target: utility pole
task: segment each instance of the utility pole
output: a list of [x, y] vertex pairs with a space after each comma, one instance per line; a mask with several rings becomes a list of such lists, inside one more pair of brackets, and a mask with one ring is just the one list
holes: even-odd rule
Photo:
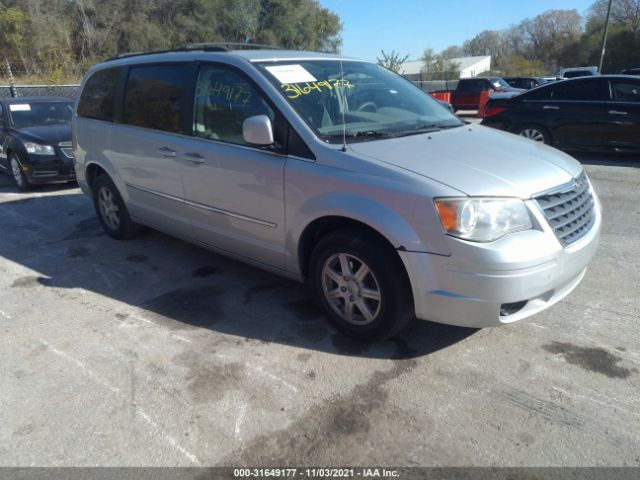
[[602, 73], [603, 64], [606, 48], [607, 37], [608, 33], [609, 24], [613, 0], [609, 0], [608, 5], [605, 27], [603, 35], [601, 55], [600, 59], [599, 68], [599, 72]]

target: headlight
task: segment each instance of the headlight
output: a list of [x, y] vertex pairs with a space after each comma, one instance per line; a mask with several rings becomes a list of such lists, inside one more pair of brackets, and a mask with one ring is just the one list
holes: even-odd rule
[[30, 142], [26, 142], [25, 145], [26, 150], [29, 154], [40, 155], [54, 155], [55, 151], [53, 147], [48, 145], [42, 145]]
[[531, 229], [532, 223], [528, 210], [523, 201], [519, 199], [495, 198], [444, 198], [435, 200], [436, 209], [445, 230], [448, 234], [462, 239], [480, 242], [490, 242], [512, 232]]

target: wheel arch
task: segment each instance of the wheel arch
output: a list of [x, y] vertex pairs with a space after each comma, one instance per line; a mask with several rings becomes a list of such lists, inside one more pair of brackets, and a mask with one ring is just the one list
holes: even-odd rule
[[360, 230], [377, 238], [394, 251], [398, 249], [388, 238], [372, 227], [358, 220], [348, 217], [337, 215], [331, 215], [320, 217], [309, 223], [302, 233], [298, 245], [298, 265], [301, 273], [304, 278], [308, 277], [309, 264], [313, 250], [319, 241], [324, 237], [334, 231], [350, 228]]
[[93, 190], [93, 186], [96, 178], [100, 175], [104, 174], [109, 175], [107, 171], [102, 166], [95, 162], [91, 162], [86, 166], [85, 171], [85, 176], [87, 184], [91, 190]]
[[[428, 251], [417, 233], [403, 217], [389, 207], [375, 200], [353, 195], [337, 195], [333, 194], [313, 200], [299, 210], [297, 214], [289, 223], [286, 248], [289, 259], [287, 269], [298, 274], [303, 278], [307, 277], [309, 260], [314, 247], [323, 236], [338, 229], [351, 227], [360, 229], [378, 237], [387, 245], [394, 250]], [[310, 210], [316, 213], [310, 216]]]

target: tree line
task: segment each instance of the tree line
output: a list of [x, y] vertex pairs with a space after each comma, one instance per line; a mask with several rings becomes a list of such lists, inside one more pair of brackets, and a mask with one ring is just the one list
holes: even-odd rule
[[[601, 45], [605, 24], [608, 0], [596, 0], [583, 17], [577, 10], [549, 10], [533, 18], [528, 18], [504, 30], [485, 30], [460, 45], [453, 45], [438, 53], [431, 48], [426, 48], [421, 59], [424, 63], [424, 78], [433, 80], [458, 78], [457, 64], [448, 60], [458, 57], [492, 55], [492, 71], [487, 73], [509, 76], [526, 76], [551, 75], [559, 72], [561, 67], [588, 66], [599, 66]], [[640, 66], [640, 0], [613, 0], [607, 47], [602, 72], [615, 73], [624, 68]], [[381, 64], [389, 66], [392, 59], [395, 70], [401, 69], [403, 56], [394, 51], [378, 59]]]
[[78, 80], [89, 66], [120, 53], [169, 49], [187, 43], [210, 42], [223, 42], [260, 43], [295, 49], [335, 52], [341, 45], [341, 24], [338, 16], [319, 5], [318, 0], [0, 0], [0, 65], [9, 61], [15, 77], [56, 83]]

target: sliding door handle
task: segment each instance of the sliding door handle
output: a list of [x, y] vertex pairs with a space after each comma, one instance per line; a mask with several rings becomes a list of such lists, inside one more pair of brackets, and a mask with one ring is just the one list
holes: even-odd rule
[[611, 115], [628, 115], [628, 112], [624, 111], [610, 110], [608, 113]]
[[167, 147], [162, 147], [158, 149], [158, 153], [163, 156], [167, 158], [173, 158], [177, 156], [176, 151], [171, 149]]
[[544, 105], [543, 108], [545, 110], [559, 110], [559, 106]]
[[195, 153], [191, 152], [193, 153], [185, 153], [184, 155], [184, 159], [191, 162], [195, 164], [202, 164], [205, 162], [205, 158], [201, 155], [199, 153]]

